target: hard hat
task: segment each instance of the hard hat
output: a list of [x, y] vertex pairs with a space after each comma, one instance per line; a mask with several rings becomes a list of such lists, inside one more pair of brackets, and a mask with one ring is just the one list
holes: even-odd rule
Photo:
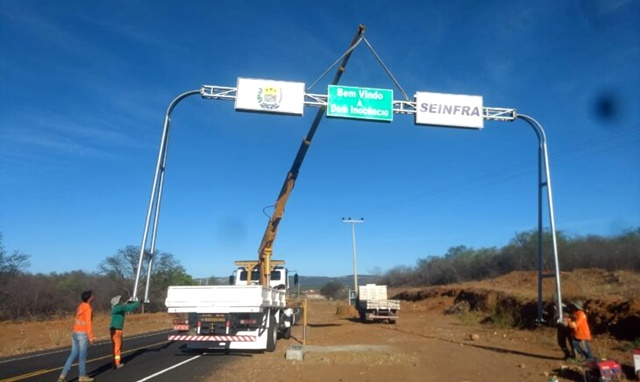
[[118, 295], [114, 297], [113, 297], [110, 302], [112, 307], [116, 305], [120, 302], [121, 297], [122, 296]]

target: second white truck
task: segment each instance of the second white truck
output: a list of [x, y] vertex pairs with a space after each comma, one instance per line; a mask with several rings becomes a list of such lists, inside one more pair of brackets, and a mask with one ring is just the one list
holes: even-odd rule
[[395, 323], [398, 318], [398, 313], [400, 309], [400, 300], [388, 299], [386, 285], [367, 284], [359, 286], [359, 291], [358, 296], [357, 307], [361, 321], [385, 321], [391, 323]]

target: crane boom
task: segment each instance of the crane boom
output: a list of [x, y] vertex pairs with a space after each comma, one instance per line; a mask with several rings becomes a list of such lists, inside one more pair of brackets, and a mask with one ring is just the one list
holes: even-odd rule
[[[301, 166], [319, 124], [326, 111], [326, 106], [322, 106], [318, 111], [307, 134], [302, 141], [291, 168], [287, 174], [275, 204], [274, 209], [266, 228], [258, 251], [258, 261], [260, 265], [260, 284], [264, 286], [268, 286], [270, 282], [270, 276], [272, 249], [277, 233], [279, 224], [284, 214], [285, 206], [293, 189]], [[330, 85], [337, 85], [345, 69], [347, 63], [351, 55], [350, 49], [343, 59]], [[362, 36], [365, 30], [364, 25], [360, 24], [355, 36], [349, 47], [355, 45]]]

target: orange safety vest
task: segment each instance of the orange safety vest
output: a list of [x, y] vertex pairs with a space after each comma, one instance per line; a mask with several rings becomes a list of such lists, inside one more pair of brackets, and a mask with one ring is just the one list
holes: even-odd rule
[[571, 322], [571, 326], [573, 330], [573, 335], [575, 339], [580, 340], [591, 340], [591, 336], [590, 329], [588, 325], [587, 318], [585, 312], [580, 310], [575, 313], [575, 319]]
[[73, 332], [86, 332], [90, 341], [94, 341], [94, 337], [92, 329], [92, 308], [90, 304], [83, 301], [78, 307], [76, 313], [74, 321]]

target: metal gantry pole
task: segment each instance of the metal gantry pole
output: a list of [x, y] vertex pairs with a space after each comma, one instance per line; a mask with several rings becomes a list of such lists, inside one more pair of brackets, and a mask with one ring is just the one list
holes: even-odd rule
[[[553, 202], [550, 171], [546, 139], [546, 135], [541, 124], [534, 119], [526, 115], [518, 114], [517, 118], [521, 119], [528, 123], [534, 130], [538, 138], [538, 211], [538, 301], [537, 322], [543, 322], [542, 289], [542, 283], [545, 276], [555, 276], [556, 295], [558, 310], [558, 319], [561, 320], [563, 316], [560, 271], [558, 253]], [[552, 239], [554, 262], [554, 275], [543, 275], [543, 219], [542, 202], [543, 190], [546, 186], [548, 204], [550, 228]]]
[[352, 246], [353, 264], [354, 286], [354, 292], [357, 298], [358, 294], [358, 283], [357, 260], [356, 249], [355, 228], [355, 224], [364, 222], [364, 218], [357, 219], [353, 219], [349, 217], [348, 219], [342, 218], [343, 223], [351, 223], [352, 239]]
[[[147, 276], [144, 301], [148, 300], [149, 278], [154, 254], [162, 192], [166, 162], [171, 117], [171, 113], [177, 104], [183, 99], [191, 95], [200, 94], [201, 89], [186, 92], [181, 94], [172, 101], [167, 108], [159, 150], [154, 178], [141, 243], [138, 264], [134, 286], [132, 299], [137, 301], [138, 286], [140, 282], [140, 275], [142, 268], [143, 261], [146, 255], [149, 259]], [[153, 216], [153, 227], [151, 237], [151, 246], [148, 252], [146, 250], [148, 236], [152, 218]]]

